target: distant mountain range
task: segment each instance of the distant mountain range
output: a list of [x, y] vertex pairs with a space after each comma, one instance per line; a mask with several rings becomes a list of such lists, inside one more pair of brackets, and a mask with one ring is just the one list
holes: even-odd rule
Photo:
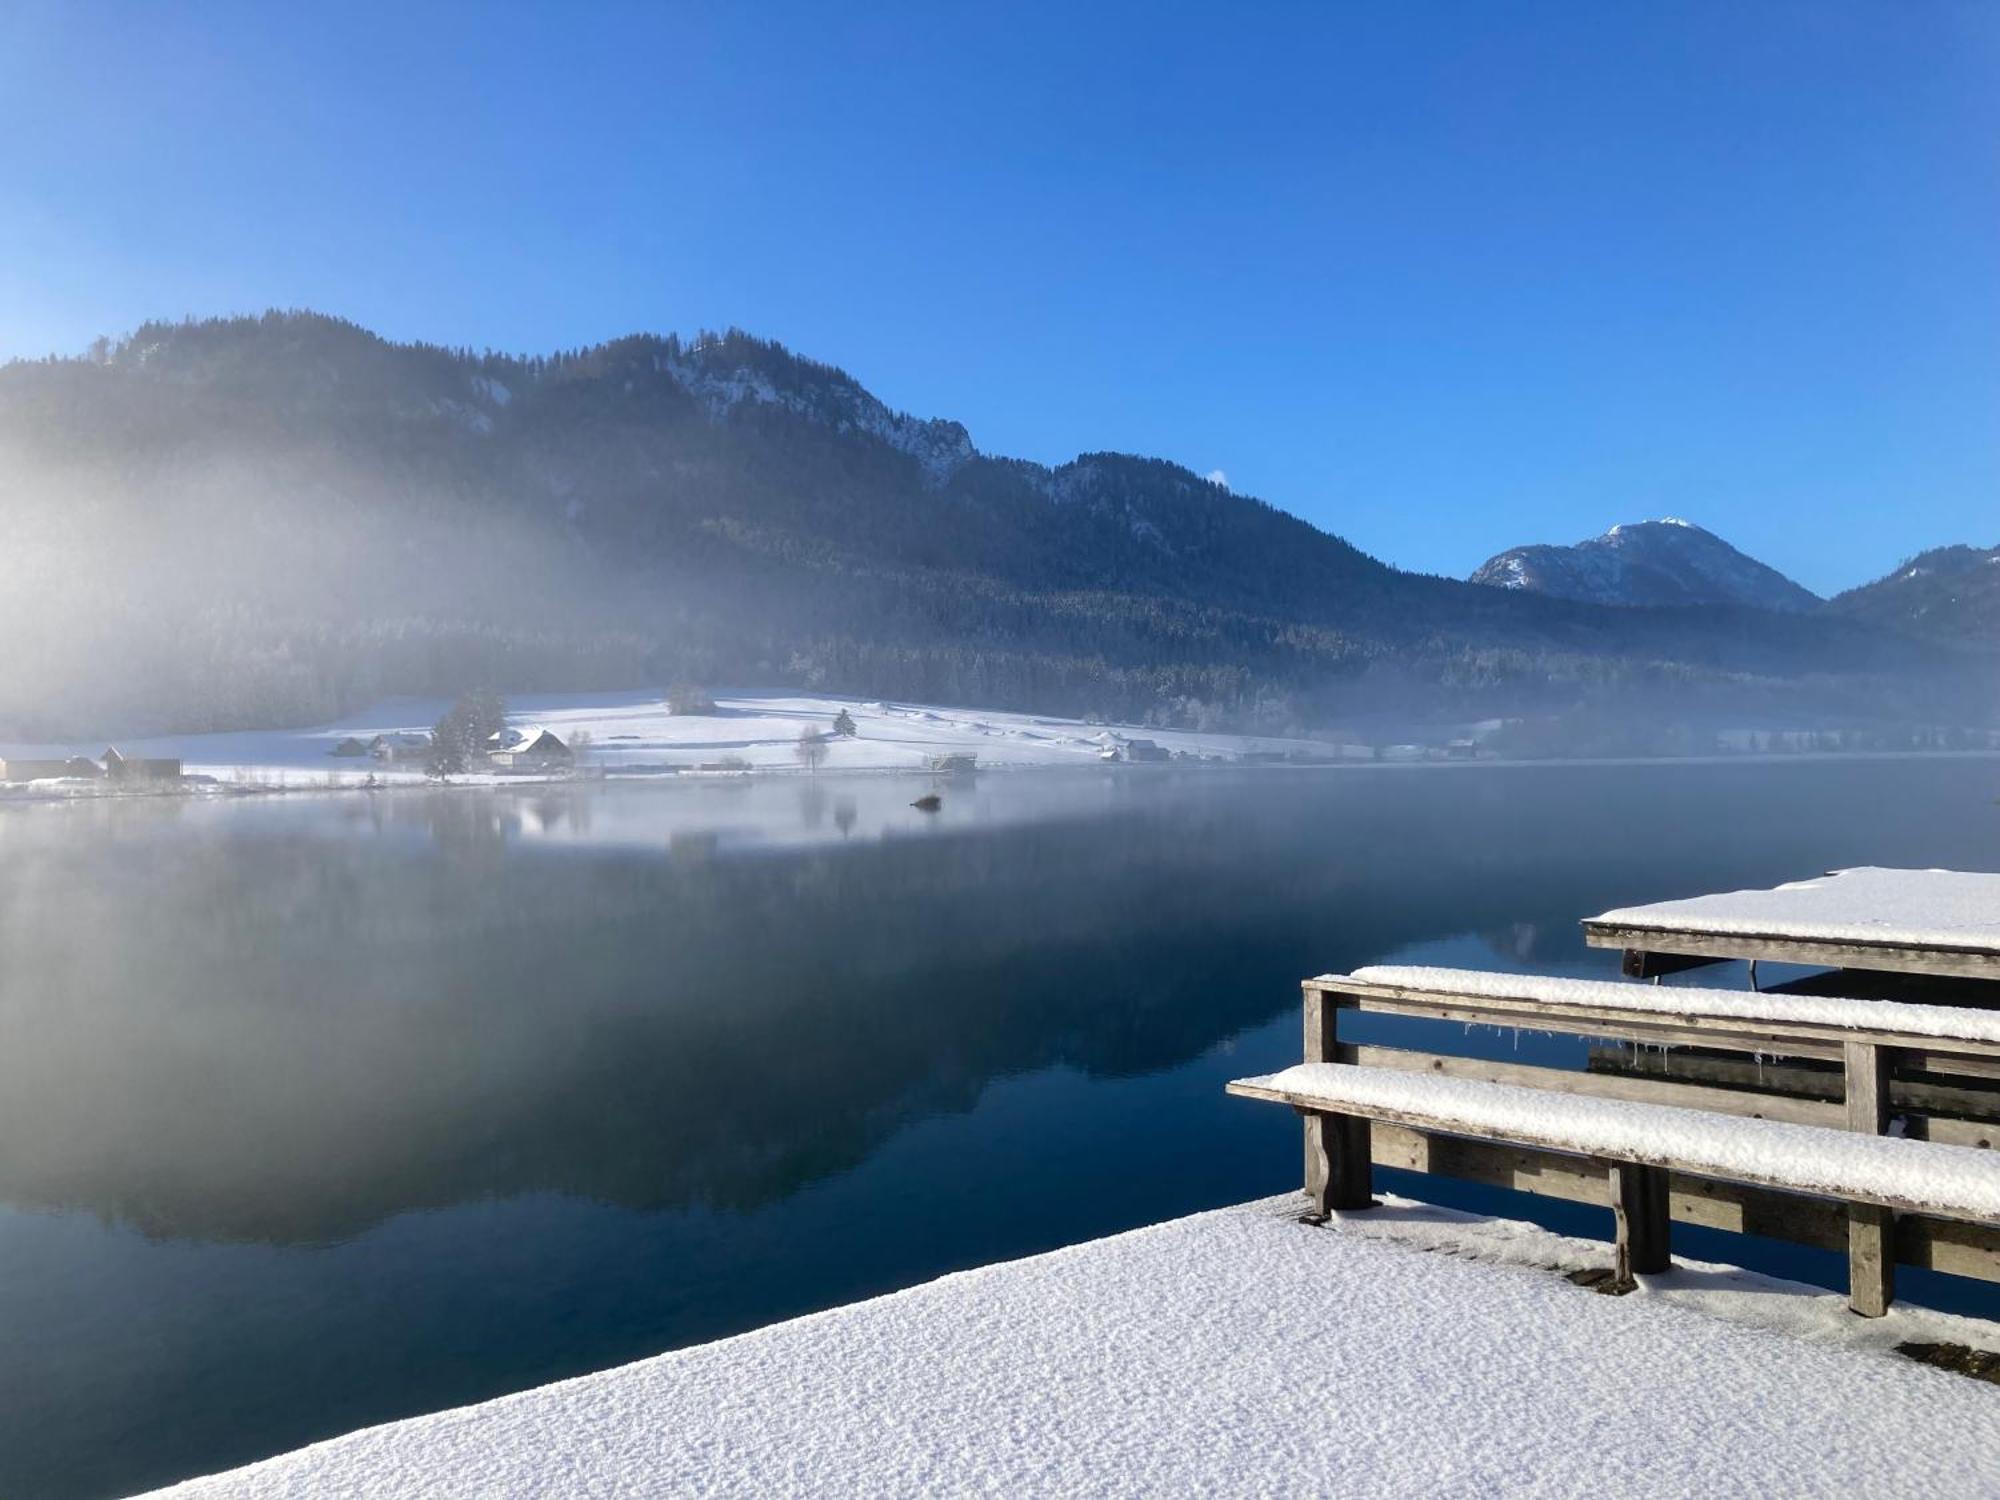
[[2000, 645], [2000, 550], [1959, 545], [1926, 551], [1880, 579], [1825, 600], [1695, 524], [1676, 518], [1616, 525], [1604, 534], [1570, 546], [1536, 545], [1515, 548], [1491, 558], [1470, 575], [1471, 583], [1619, 607], [1728, 605], [1797, 613], [1822, 610], [1902, 633], [1979, 647]]
[[1752, 559], [1709, 531], [1677, 517], [1614, 526], [1604, 534], [1570, 546], [1538, 545], [1514, 548], [1487, 561], [1469, 577], [1475, 583], [1609, 605], [1678, 607], [1720, 604], [1793, 612], [1816, 610], [1823, 601], [1771, 567]]
[[[1590, 545], [1611, 563], [1562, 563], [1525, 548], [1501, 589], [1401, 572], [1288, 514], [1157, 459], [1097, 452], [1055, 468], [980, 453], [962, 425], [894, 413], [843, 372], [744, 334], [642, 337], [530, 359], [391, 343], [331, 317], [279, 314], [147, 327], [84, 356], [0, 367], [0, 632], [0, 734], [39, 736], [317, 722], [381, 694], [633, 686], [685, 679], [1292, 731], [1378, 718], [1556, 715], [1615, 725], [1665, 719], [1960, 723], [1993, 713], [1993, 632], [1954, 633], [1936, 603], [1813, 606], [1812, 596], [1695, 528], [1632, 526]], [[1702, 603], [1702, 609], [1612, 607], [1573, 581], [1591, 572], [1620, 579], [1618, 604]]]

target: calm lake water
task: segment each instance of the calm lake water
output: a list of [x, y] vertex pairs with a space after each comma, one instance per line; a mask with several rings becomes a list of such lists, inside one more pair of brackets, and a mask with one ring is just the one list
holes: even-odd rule
[[[935, 818], [907, 807], [924, 783], [885, 777], [594, 788], [548, 793], [421, 792], [0, 807], [0, 1495], [101, 1496], [234, 1465], [359, 1426], [517, 1390], [1005, 1258], [1295, 1186], [1299, 1152], [1288, 1112], [1222, 1096], [1224, 1080], [1297, 1060], [1300, 977], [1392, 958], [1582, 974], [1615, 973], [1615, 958], [1582, 947], [1577, 919], [1611, 905], [1781, 880], [1855, 862], [2000, 868], [2000, 768], [1990, 761], [989, 775], [950, 787]], [[1679, 1247], [1841, 1284], [1833, 1258], [1678, 1231]], [[1427, 1182], [1426, 1194], [1603, 1235], [1608, 1213]], [[1943, 1305], [2000, 1309], [1978, 1290], [1909, 1272], [1904, 1292]], [[1492, 1036], [1489, 1046], [1575, 1061], [1582, 1048]]]

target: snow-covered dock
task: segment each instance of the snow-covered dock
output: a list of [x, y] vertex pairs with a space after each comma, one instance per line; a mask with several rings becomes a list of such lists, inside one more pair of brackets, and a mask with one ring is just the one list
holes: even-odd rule
[[1627, 976], [1644, 978], [1723, 959], [1763, 960], [1837, 968], [2000, 981], [2000, 873], [1859, 867], [1761, 889], [1722, 892], [1607, 911], [1584, 921], [1586, 940], [1591, 946], [1624, 950]]
[[1309, 1228], [1292, 1198], [1215, 1212], [1007, 1264], [493, 1402], [368, 1430], [166, 1492], [180, 1497], [811, 1495], [1065, 1495], [1752, 1496], [1844, 1493], [1920, 1497], [2000, 1493], [2000, 1390], [1890, 1353], [1898, 1340], [1977, 1341], [1988, 1327], [1906, 1308], [1874, 1321], [1849, 1317], [1839, 1297], [1719, 1268], [1684, 1265], [1624, 1298], [1597, 1297], [1552, 1272], [1601, 1260], [1602, 1248], [1535, 1229], [1392, 1200], [1367, 1215]]

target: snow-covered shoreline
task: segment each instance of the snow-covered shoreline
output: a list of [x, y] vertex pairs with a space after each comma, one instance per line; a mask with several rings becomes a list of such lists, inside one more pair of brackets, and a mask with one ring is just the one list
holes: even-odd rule
[[[1194, 766], [1271, 770], [1379, 769], [1463, 769], [1474, 766], [1722, 764], [1768, 761], [2000, 758], [2000, 751], [1746, 751], [1720, 755], [1598, 758], [1578, 761], [1498, 760], [1460, 739], [1461, 754], [1407, 743], [1379, 748], [1350, 740], [1283, 738], [1099, 723], [1055, 716], [785, 693], [720, 694], [711, 713], [675, 715], [657, 690], [522, 696], [510, 701], [509, 723], [525, 731], [546, 730], [582, 750], [576, 772], [476, 772], [451, 778], [452, 785], [524, 786], [571, 778], [668, 779], [753, 775], [934, 774], [939, 757], [971, 757], [982, 772], [1075, 769], [1115, 764], [1134, 771]], [[0, 782], [0, 802], [192, 792], [214, 795], [433, 786], [420, 756], [389, 761], [332, 753], [342, 741], [424, 733], [445, 711], [443, 699], [389, 699], [327, 724], [305, 728], [144, 737], [116, 742], [127, 755], [179, 759], [189, 779], [171, 788], [72, 780]], [[95, 755], [105, 747], [99, 742], [0, 743], [0, 758], [53, 759]], [[821, 735], [820, 753], [810, 768], [799, 757], [800, 736]], [[844, 712], [855, 722], [852, 736], [833, 734], [834, 720]]]
[[1689, 1261], [1625, 1298], [1598, 1297], [1554, 1273], [1604, 1263], [1607, 1246], [1397, 1199], [1323, 1229], [1302, 1225], [1291, 1197], [1225, 1209], [995, 1266], [490, 1402], [365, 1430], [158, 1493], [196, 1500], [259, 1496], [1021, 1495], [1320, 1494], [1615, 1496], [1863, 1493], [1913, 1497], [2000, 1491], [2000, 1392], [1893, 1354], [1903, 1340], [2000, 1346], [1994, 1326], [1905, 1306], [1876, 1321], [1850, 1318], [1837, 1294]]
[[[930, 771], [939, 756], [972, 756], [980, 769], [1037, 769], [1090, 766], [1151, 755], [1166, 763], [1265, 761], [1271, 763], [1374, 761], [1370, 747], [1326, 741], [1256, 737], [1099, 724], [1058, 717], [794, 694], [724, 694], [707, 713], [673, 714], [659, 691], [526, 695], [510, 700], [509, 724], [524, 731], [547, 730], [580, 751], [579, 771], [613, 776], [805, 773], [799, 750], [803, 733], [821, 737], [814, 773]], [[439, 699], [392, 699], [315, 728], [150, 737], [118, 742], [124, 754], [180, 759], [187, 774], [225, 790], [389, 786], [427, 781], [422, 756], [385, 761], [333, 753], [342, 742], [426, 733], [448, 706]], [[0, 758], [53, 759], [95, 754], [102, 744], [0, 744]], [[549, 778], [482, 771], [452, 779], [463, 784], [507, 784]], [[96, 791], [88, 783], [21, 784], [53, 796]], [[844, 712], [855, 724], [852, 736], [834, 733], [835, 719]]]

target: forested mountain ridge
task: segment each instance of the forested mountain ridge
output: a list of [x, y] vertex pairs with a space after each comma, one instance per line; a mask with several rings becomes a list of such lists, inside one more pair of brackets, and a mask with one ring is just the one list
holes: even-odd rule
[[1987, 548], [1959, 545], [1932, 549], [1910, 559], [1884, 578], [1841, 594], [1829, 603], [1834, 610], [1877, 626], [1950, 641], [2000, 641], [2000, 546]]
[[688, 678], [1193, 722], [1308, 728], [1371, 713], [1470, 715], [1583, 707], [1890, 718], [1985, 712], [1963, 655], [1841, 618], [1786, 618], [1758, 610], [1611, 609], [1402, 573], [1294, 517], [1160, 460], [1097, 452], [1056, 468], [980, 454], [961, 425], [893, 413], [845, 373], [744, 335], [635, 337], [553, 356], [521, 358], [391, 343], [335, 318], [279, 314], [145, 328], [81, 357], [0, 368], [0, 505], [10, 543], [0, 561], [0, 622], [23, 650], [0, 662], [0, 732], [23, 734], [312, 722], [382, 693], [628, 686]]

